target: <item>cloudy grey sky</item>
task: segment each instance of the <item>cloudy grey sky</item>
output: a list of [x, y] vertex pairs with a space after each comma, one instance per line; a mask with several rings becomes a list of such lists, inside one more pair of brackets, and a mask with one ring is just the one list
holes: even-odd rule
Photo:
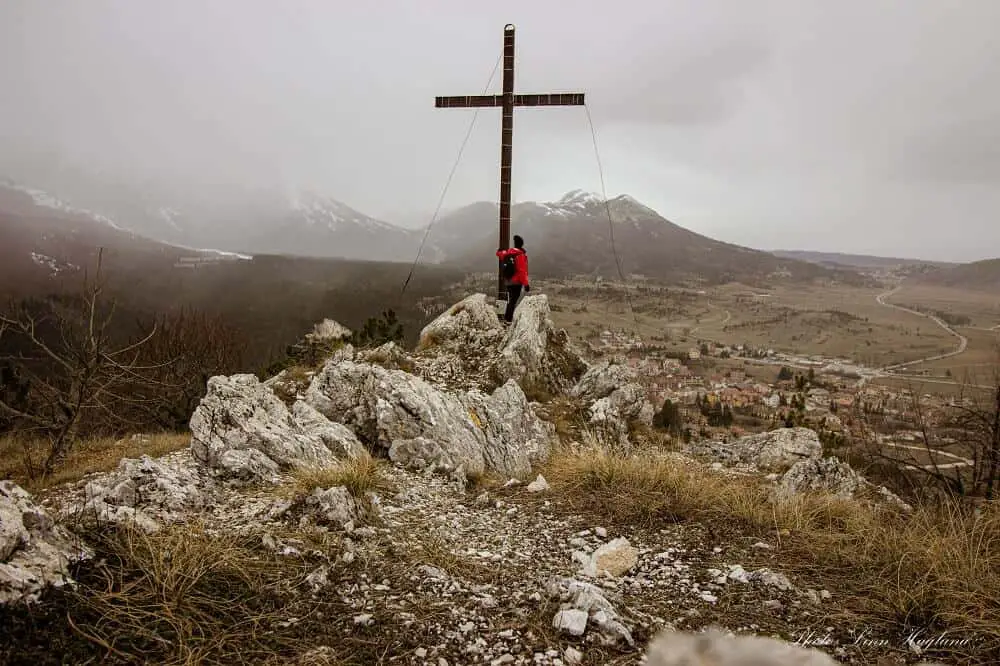
[[[998, 0], [614, 0], [472, 2], [468, 0], [170, 0], [3, 0], [0, 4], [0, 169], [43, 156], [87, 169], [186, 188], [314, 188], [371, 214], [397, 220], [432, 211], [474, 111], [434, 108], [434, 95], [480, 93], [500, 53], [504, 23], [517, 24], [517, 89], [522, 92], [584, 91], [597, 131], [609, 194], [629, 193], [683, 226], [720, 239], [760, 248], [796, 248], [970, 260], [1000, 255], [1000, 41], [995, 38], [1000, 12]], [[573, 188], [601, 190], [584, 108], [519, 109], [515, 117], [514, 194], [516, 200], [552, 199]], [[483, 110], [445, 203], [448, 208], [497, 196], [499, 109]]]

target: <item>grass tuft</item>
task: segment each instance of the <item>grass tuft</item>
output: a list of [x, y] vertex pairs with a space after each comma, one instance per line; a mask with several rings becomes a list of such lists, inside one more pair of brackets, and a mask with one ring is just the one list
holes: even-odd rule
[[50, 612], [48, 617], [29, 618], [10, 610], [0, 633], [0, 656], [9, 649], [19, 650], [23, 659], [61, 654], [75, 663], [110, 663], [207, 664], [261, 663], [275, 656], [300, 651], [303, 642], [298, 630], [287, 622], [290, 617], [301, 616], [303, 608], [296, 608], [301, 587], [312, 566], [305, 559], [284, 557], [265, 547], [259, 533], [214, 533], [198, 523], [186, 523], [148, 534], [136, 528], [124, 527], [89, 533], [86, 537], [97, 553], [93, 561], [82, 565], [76, 575], [78, 585], [53, 592], [54, 598], [36, 613]]
[[293, 471], [294, 481], [289, 490], [294, 495], [307, 495], [317, 488], [329, 488], [337, 486], [344, 486], [352, 496], [358, 499], [364, 499], [369, 492], [385, 491], [390, 489], [390, 484], [382, 469], [383, 463], [366, 452], [355, 459], [347, 459], [326, 467], [305, 467]]

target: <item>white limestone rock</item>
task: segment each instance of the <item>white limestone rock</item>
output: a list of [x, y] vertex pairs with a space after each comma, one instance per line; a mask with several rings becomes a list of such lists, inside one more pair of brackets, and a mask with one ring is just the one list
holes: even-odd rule
[[623, 642], [633, 646], [634, 640], [630, 631], [622, 621], [618, 613], [601, 588], [586, 582], [567, 578], [555, 578], [547, 584], [547, 593], [550, 598], [558, 599], [561, 603], [560, 608], [553, 620], [553, 626], [568, 632], [580, 629], [580, 635], [584, 632], [589, 621], [598, 631], [602, 642], [609, 644]]
[[354, 460], [367, 453], [365, 449], [352, 430], [343, 424], [331, 421], [304, 401], [297, 401], [292, 406], [291, 410], [294, 420], [306, 435], [317, 437], [336, 457]]
[[573, 636], [580, 636], [584, 634], [588, 620], [588, 616], [586, 612], [575, 609], [565, 609], [557, 612], [553, 618], [553, 627], [558, 630]]
[[580, 573], [589, 577], [595, 577], [606, 575], [618, 578], [636, 566], [638, 559], [638, 552], [625, 537], [619, 537], [600, 546], [592, 553]]
[[706, 455], [726, 463], [751, 465], [765, 471], [785, 471], [796, 463], [805, 460], [816, 460], [822, 456], [822, 446], [815, 431], [801, 427], [782, 428], [767, 432], [747, 436], [728, 442], [695, 442], [688, 447], [690, 452], [701, 455]]
[[529, 403], [523, 390], [515, 381], [509, 380], [488, 396], [477, 390], [470, 391], [463, 398], [474, 423], [481, 428], [485, 437], [484, 455], [487, 469], [505, 476], [517, 478], [529, 475], [533, 464], [546, 460], [556, 437], [554, 426], [537, 415]]
[[189, 454], [179, 453], [155, 460], [145, 455], [137, 459], [123, 458], [115, 470], [88, 483], [85, 488], [85, 500], [79, 513], [83, 519], [120, 524], [130, 523], [146, 531], [155, 531], [165, 524], [179, 519], [186, 513], [202, 510], [208, 503], [215, 482], [202, 474], [195, 460]]
[[842, 462], [836, 457], [828, 457], [797, 462], [782, 475], [775, 490], [775, 498], [787, 498], [801, 493], [818, 492], [830, 494], [846, 499], [868, 500], [892, 505], [904, 512], [912, 511], [912, 507], [896, 495], [883, 486], [876, 486], [856, 471], [846, 462]]
[[491, 330], [499, 331], [502, 327], [493, 306], [488, 300], [485, 294], [479, 293], [469, 296], [455, 304], [422, 329], [417, 348], [424, 349], [454, 343], [468, 343], [470, 338]]
[[523, 388], [556, 394], [566, 390], [588, 369], [564, 330], [556, 330], [550, 316], [547, 295], [525, 296], [519, 303], [512, 321], [502, 342], [498, 357], [493, 369], [494, 375], [499, 384], [511, 379], [516, 380]]
[[625, 385], [637, 381], [636, 372], [626, 365], [609, 361], [604, 361], [589, 368], [569, 392], [570, 396], [590, 403], [610, 395], [616, 390]]
[[[334, 463], [338, 455], [345, 455], [353, 446], [335, 426], [323, 424], [318, 414], [299, 407], [295, 414], [252, 374], [239, 374], [231, 376], [217, 376], [209, 379], [206, 393], [189, 421], [192, 434], [191, 449], [196, 459], [217, 471], [221, 476], [249, 482], [273, 480], [273, 470], [312, 466], [324, 466]], [[326, 441], [335, 442], [340, 450], [335, 453], [327, 446]], [[252, 449], [260, 453], [249, 453]]]
[[30, 495], [11, 480], [0, 481], [0, 604], [31, 603], [37, 601], [46, 588], [57, 587], [73, 583], [68, 571], [71, 564], [92, 556], [92, 552], [63, 528], [55, 523], [43, 508], [35, 504]]
[[840, 461], [835, 457], [799, 461], [791, 466], [780, 479], [778, 486], [781, 495], [790, 496], [796, 494], [811, 492], [821, 492], [845, 498], [850, 498], [865, 485], [865, 480], [848, 464]]
[[336, 486], [329, 489], [315, 488], [311, 494], [307, 496], [304, 503], [306, 512], [318, 524], [334, 525], [339, 527], [343, 527], [358, 520], [360, 513], [356, 500], [344, 486]]
[[448, 472], [463, 466], [466, 474], [482, 474], [485, 469], [485, 435], [472, 419], [469, 410], [457, 396], [440, 390], [420, 378], [399, 370], [388, 370], [377, 365], [353, 362], [327, 363], [314, 379], [306, 393], [306, 402], [328, 418], [346, 424], [370, 447], [388, 449], [392, 458], [404, 465], [418, 467], [429, 461]]
[[526, 487], [527, 492], [536, 493], [543, 492], [549, 489], [549, 484], [542, 474], [538, 474], [535, 480], [529, 483]]
[[581, 400], [588, 405], [589, 420], [605, 438], [624, 450], [629, 448], [629, 425], [634, 423], [651, 424], [655, 409], [647, 399], [645, 389], [638, 383], [636, 373], [626, 365], [608, 361], [591, 366], [569, 392], [570, 396]]
[[466, 393], [444, 391], [409, 373], [364, 363], [326, 363], [306, 392], [306, 402], [330, 419], [348, 424], [370, 447], [388, 449], [390, 459], [408, 467], [421, 468], [430, 466], [440, 471], [462, 475], [479, 475], [488, 470], [508, 476], [521, 476], [530, 472], [532, 463], [547, 458], [554, 435], [554, 428], [536, 415], [519, 386], [511, 380], [489, 395], [477, 390]]

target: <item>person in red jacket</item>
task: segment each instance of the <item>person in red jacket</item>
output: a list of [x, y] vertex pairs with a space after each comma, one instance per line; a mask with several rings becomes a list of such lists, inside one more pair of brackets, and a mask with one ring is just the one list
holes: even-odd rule
[[523, 247], [523, 240], [521, 236], [513, 235], [514, 247], [509, 249], [499, 249], [496, 254], [502, 263], [508, 257], [512, 257], [515, 269], [513, 276], [505, 278], [507, 291], [507, 304], [504, 319], [505, 323], [510, 323], [522, 291], [530, 293], [530, 285], [528, 273], [528, 263], [527, 254]]

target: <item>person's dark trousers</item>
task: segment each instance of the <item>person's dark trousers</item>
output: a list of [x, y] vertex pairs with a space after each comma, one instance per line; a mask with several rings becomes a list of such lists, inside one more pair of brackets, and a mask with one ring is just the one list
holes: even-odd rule
[[513, 315], [518, 301], [521, 295], [522, 289], [522, 285], [518, 284], [509, 284], [507, 287], [507, 302], [504, 320], [509, 323], [512, 321]]

